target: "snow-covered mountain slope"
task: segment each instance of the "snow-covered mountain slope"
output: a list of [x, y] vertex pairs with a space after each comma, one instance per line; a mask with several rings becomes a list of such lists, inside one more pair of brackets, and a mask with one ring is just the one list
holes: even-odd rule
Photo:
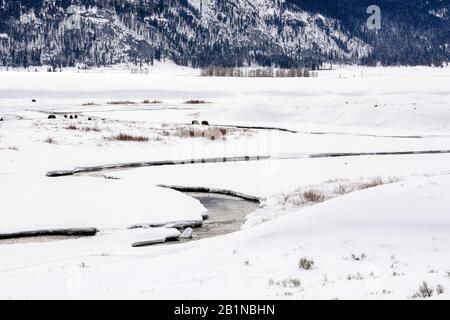
[[368, 1], [343, 0], [338, 3], [334, 1], [264, 0], [177, 0], [168, 2], [153, 0], [120, 0], [112, 2], [105, 0], [94, 1], [90, 0], [1, 0], [0, 5], [0, 64], [18, 66], [39, 65], [43, 64], [69, 66], [81, 63], [89, 65], [109, 65], [123, 62], [148, 63], [167, 58], [179, 64], [197, 66], [213, 65], [230, 66], [255, 64], [264, 65], [319, 67], [323, 62], [361, 62], [367, 64], [439, 64], [449, 60], [448, 38], [449, 24], [445, 16], [445, 6], [427, 5], [405, 1], [397, 3], [387, 0], [378, 1], [383, 11], [382, 29], [378, 31], [368, 30], [366, 25]]
[[411, 3], [427, 11], [431, 14], [437, 17], [446, 20], [450, 19], [449, 18], [450, 4], [450, 0], [402, 0], [407, 3], [412, 4]]

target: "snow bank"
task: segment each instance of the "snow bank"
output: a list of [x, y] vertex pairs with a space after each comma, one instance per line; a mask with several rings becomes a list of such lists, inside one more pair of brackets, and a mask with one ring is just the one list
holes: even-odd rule
[[446, 173], [450, 173], [450, 154], [442, 154], [438, 155], [372, 156], [336, 158], [308, 159], [278, 160], [270, 160], [250, 162], [221, 163], [209, 164], [197, 164], [182, 166], [149, 167], [126, 171], [114, 172], [114, 176], [125, 179], [141, 179], [141, 183], [156, 185], [187, 186], [195, 186], [216, 189], [224, 189], [264, 198], [284, 192], [291, 192], [301, 187], [323, 184], [330, 180], [340, 179], [358, 180], [362, 178], [370, 179], [380, 176], [385, 178], [394, 177], [403, 177], [419, 175], [434, 175]]
[[[189, 71], [166, 71], [162, 65], [160, 72], [132, 75], [126, 72], [104, 73], [53, 73], [9, 72], [0, 74], [0, 130], [0, 233], [52, 228], [96, 227], [102, 230], [93, 238], [45, 243], [0, 245], [0, 298], [37, 298], [230, 298], [405, 298], [410, 297], [424, 280], [434, 287], [440, 284], [447, 287], [450, 220], [448, 191], [450, 183], [450, 154], [371, 156], [313, 159], [305, 158], [309, 153], [412, 151], [448, 149], [450, 133], [448, 104], [450, 68], [349, 68], [321, 73], [318, 79], [260, 79], [202, 78]], [[224, 189], [261, 197], [266, 197], [337, 179], [373, 178], [378, 176], [406, 178], [404, 182], [354, 193], [302, 210], [294, 208], [282, 217], [278, 208], [265, 217], [278, 219], [226, 236], [179, 245], [132, 249], [131, 243], [162, 239], [177, 231], [172, 229], [125, 230], [129, 225], [146, 224], [160, 225], [169, 221], [201, 221], [206, 212], [199, 202], [173, 190], [158, 188], [158, 184]], [[104, 179], [101, 174], [91, 177], [44, 178], [46, 171], [111, 163], [211, 157], [258, 155], [276, 155], [278, 159], [254, 162], [197, 164], [108, 172], [114, 179]], [[241, 138], [215, 142], [198, 139], [159, 139], [160, 131], [177, 122], [189, 123], [194, 119], [207, 120], [214, 124], [286, 127], [301, 133], [260, 132]], [[149, 136], [148, 143], [114, 142], [104, 139], [122, 132]], [[78, 121], [49, 121], [45, 118], [52, 112], [78, 113]], [[314, 260], [316, 266], [310, 271], [298, 269], [298, 261], [304, 257]], [[195, 98], [209, 100], [209, 104], [187, 106], [184, 101]], [[107, 103], [118, 99], [136, 101], [134, 105], [114, 106]], [[145, 99], [161, 99], [163, 103], [157, 106], [140, 103]], [[67, 130], [69, 124], [98, 130]], [[55, 139], [54, 145], [44, 142], [50, 137]], [[448, 297], [448, 291], [439, 297]]]
[[[448, 262], [450, 222], [448, 211], [450, 204], [447, 191], [450, 187], [450, 175], [437, 177], [415, 179], [358, 192], [317, 205], [240, 232], [217, 238], [174, 246], [151, 247], [133, 250], [127, 240], [122, 246], [123, 238], [131, 236], [131, 229], [118, 236], [112, 234], [96, 237], [94, 241], [83, 240], [33, 245], [0, 246], [0, 255], [5, 258], [0, 263], [1, 297], [30, 298], [130, 298], [145, 299], [168, 298], [176, 299], [195, 298], [221, 299], [231, 296], [240, 299], [292, 298], [351, 299], [409, 299], [424, 281], [434, 288], [438, 285], [448, 286]], [[303, 270], [298, 267], [299, 259], [307, 257], [315, 262], [312, 270]], [[27, 291], [16, 285], [18, 279], [27, 279]], [[70, 258], [54, 262], [53, 255], [63, 253]], [[442, 295], [436, 295], [432, 298], [450, 298], [447, 289]], [[28, 252], [28, 261], [24, 264], [22, 256]], [[78, 285], [73, 287], [74, 274]], [[44, 282], [46, 290], [42, 292]]]
[[206, 210], [199, 202], [180, 193], [169, 189], [158, 188], [151, 185], [138, 185], [133, 179], [127, 180], [111, 180], [83, 177], [75, 177], [55, 179], [27, 179], [20, 180], [7, 177], [3, 178], [0, 186], [2, 221], [0, 227], [0, 232], [5, 233], [20, 231], [77, 227], [116, 228], [126, 228], [131, 225], [142, 224], [159, 224], [165, 222], [184, 220], [202, 221]]
[[[166, 100], [170, 107], [181, 107], [186, 99], [207, 99], [214, 104], [197, 107], [202, 117], [215, 123], [232, 124], [254, 124], [286, 126], [292, 129], [315, 131], [361, 132], [383, 134], [426, 133], [430, 134], [449, 133], [449, 110], [447, 105], [449, 68], [352, 68], [321, 72], [319, 78], [296, 78], [292, 79], [278, 78], [204, 78], [190, 70], [173, 71], [165, 66], [155, 67], [149, 75], [136, 75], [124, 73], [87, 73], [65, 72], [60, 73], [2, 72], [0, 79], [0, 98], [12, 99], [20, 110], [41, 108], [56, 97], [63, 99], [52, 105], [55, 109], [74, 108], [74, 100], [88, 99], [103, 103], [112, 99], [157, 99]], [[30, 97], [39, 98], [39, 105], [30, 105]], [[192, 119], [192, 113], [186, 113], [183, 118], [188, 122]], [[150, 121], [158, 121], [158, 117], [148, 114]], [[142, 121], [142, 114], [136, 113], [134, 119]], [[166, 117], [167, 113], [161, 113], [160, 117]]]

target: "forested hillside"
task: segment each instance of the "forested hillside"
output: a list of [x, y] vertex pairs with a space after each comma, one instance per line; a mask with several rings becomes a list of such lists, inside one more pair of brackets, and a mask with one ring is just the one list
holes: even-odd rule
[[178, 64], [196, 67], [211, 66], [239, 66], [256, 64], [266, 66], [318, 68], [326, 62], [396, 65], [439, 65], [448, 61], [450, 54], [449, 42], [450, 36], [448, 13], [449, 4], [448, 0], [439, 1], [405, 0], [396, 1], [384, 0], [377, 1], [382, 10], [382, 30], [368, 30], [366, 26], [368, 15], [365, 10], [372, 2], [364, 0], [335, 0], [331, 1], [297, 0], [81, 0], [0, 0], [0, 66], [32, 66], [36, 65], [71, 66], [79, 65], [100, 66], [128, 62], [139, 64], [152, 64], [154, 60], [170, 59]]

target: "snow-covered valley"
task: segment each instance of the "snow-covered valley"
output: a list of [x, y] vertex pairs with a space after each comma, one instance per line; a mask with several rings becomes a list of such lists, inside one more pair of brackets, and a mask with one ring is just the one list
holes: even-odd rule
[[[319, 72], [318, 78], [204, 78], [197, 70], [158, 63], [148, 74], [132, 74], [126, 70], [66, 71], [59, 73], [12, 71], [0, 74], [0, 234], [46, 229], [98, 228], [96, 236], [54, 241], [23, 241], [0, 240], [0, 298], [80, 298], [195, 299], [199, 298], [302, 299], [414, 299], [425, 281], [433, 290], [432, 299], [448, 298], [450, 287], [450, 201], [447, 195], [450, 185], [450, 68], [366, 68], [348, 67]], [[260, 198], [259, 208], [246, 217], [240, 231], [194, 241], [133, 248], [132, 243], [179, 236], [183, 228], [175, 228], [177, 223], [201, 225], [208, 215], [206, 206], [190, 195], [161, 185], [229, 191]], [[105, 165], [105, 169], [59, 177], [45, 176], [49, 171], [74, 169]], [[170, 165], [153, 165], [159, 161], [174, 162]], [[305, 261], [313, 261], [312, 268], [305, 268]], [[226, 158], [227, 162], [206, 160]]]

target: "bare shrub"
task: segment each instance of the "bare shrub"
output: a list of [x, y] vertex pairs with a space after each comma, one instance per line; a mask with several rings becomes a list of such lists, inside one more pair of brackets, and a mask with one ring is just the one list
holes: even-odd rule
[[288, 202], [290, 198], [290, 195], [285, 193], [282, 193], [280, 196], [279, 203], [284, 207], [288, 205]]
[[88, 132], [100, 132], [101, 130], [100, 128], [94, 127], [78, 127], [75, 125], [70, 125], [64, 128], [67, 130], [74, 130]]
[[419, 288], [419, 289], [410, 297], [414, 299], [421, 298], [429, 298], [433, 296], [434, 290], [432, 287], [430, 287], [426, 281], [423, 281]]
[[288, 281], [291, 286], [294, 287], [300, 287], [301, 285], [301, 281], [298, 279], [289, 279]]
[[380, 177], [375, 177], [368, 181], [364, 181], [359, 183], [358, 185], [358, 189], [362, 190], [365, 189], [376, 187], [384, 184], [383, 179]]
[[396, 183], [401, 181], [401, 178], [399, 177], [394, 176], [390, 176], [384, 183], [386, 184], [387, 183]]
[[374, 187], [383, 184], [391, 183], [400, 181], [399, 178], [389, 178], [389, 179], [378, 177], [368, 179], [363, 179], [352, 181], [340, 179], [327, 181], [323, 184], [301, 187], [290, 193], [279, 194], [277, 199], [279, 204], [285, 209], [296, 209], [323, 202], [327, 200], [332, 199], [339, 196], [344, 195], [360, 190]]
[[352, 192], [356, 190], [357, 189], [357, 185], [353, 183], [343, 183], [338, 185], [337, 185], [335, 189], [335, 193], [339, 195], [344, 195]]
[[299, 262], [299, 268], [305, 270], [311, 270], [314, 265], [314, 261], [310, 259], [306, 258], [301, 258]]
[[18, 147], [14, 146], [9, 146], [7, 147], [0, 147], [0, 150], [17, 151], [19, 150]]
[[291, 279], [287, 279], [280, 281], [275, 281], [274, 279], [270, 279], [268, 283], [269, 286], [279, 286], [287, 288], [288, 287], [297, 288], [301, 287], [301, 282], [299, 279], [293, 278], [289, 278]]
[[191, 99], [193, 100], [188, 100], [183, 103], [187, 104], [204, 104], [208, 103], [207, 101], [203, 100]]
[[364, 261], [367, 257], [367, 255], [363, 253], [359, 255], [352, 254], [351, 257], [351, 259], [354, 261]]
[[315, 203], [319, 203], [324, 201], [325, 200], [325, 196], [323, 192], [316, 190], [308, 190], [304, 192], [303, 191], [303, 196], [306, 201]]
[[338, 184], [335, 188], [335, 193], [339, 195], [345, 195], [351, 193], [355, 191], [367, 189], [375, 187], [386, 184], [394, 183], [400, 181], [400, 179], [396, 177], [391, 177], [384, 179], [381, 177], [375, 177], [368, 180], [363, 180], [359, 182], [347, 182]]
[[248, 69], [236, 68], [210, 67], [201, 70], [201, 76], [208, 77], [240, 77], [263, 78], [267, 78], [276, 77], [280, 78], [293, 77], [317, 77], [319, 73], [313, 72], [307, 69], [303, 68], [278, 69], [268, 68], [252, 68]]
[[56, 144], [56, 142], [54, 138], [50, 137], [49, 137], [43, 141], [49, 144]]
[[98, 105], [96, 103], [92, 102], [89, 102], [81, 104], [83, 106], [93, 106]]
[[444, 293], [445, 292], [445, 288], [441, 285], [437, 285], [435, 289], [433, 287], [429, 286], [427, 282], [423, 281], [419, 288], [411, 297], [413, 299], [422, 298], [424, 299], [432, 297], [434, 294], [439, 295]]
[[120, 134], [110, 137], [105, 137], [106, 140], [113, 141], [126, 141], [141, 142], [145, 142], [149, 141], [149, 138], [144, 136], [137, 136], [121, 133]]
[[141, 103], [146, 104], [162, 104], [162, 101], [158, 100], [145, 100]]
[[96, 127], [84, 127], [80, 130], [87, 132], [100, 132], [101, 130], [100, 128]]
[[107, 103], [107, 104], [112, 105], [129, 105], [136, 104], [136, 102], [130, 101], [124, 100], [126, 101], [112, 101]]
[[355, 274], [351, 274], [347, 275], [347, 280], [363, 280], [364, 278], [362, 274], [358, 272]]
[[328, 197], [321, 191], [313, 189], [305, 190], [300, 189], [291, 194], [284, 193], [279, 196], [278, 202], [284, 207], [291, 207], [298, 208], [313, 204], [318, 203], [324, 202]]
[[443, 294], [445, 292], [445, 288], [441, 285], [439, 285], [441, 284], [437, 285], [436, 290], [437, 295]]
[[120, 180], [121, 178], [116, 177], [108, 175], [103, 175], [103, 178], [109, 180]]
[[177, 137], [184, 138], [203, 138], [214, 141], [215, 140], [225, 140], [227, 136], [230, 136], [239, 133], [243, 135], [252, 135], [252, 132], [243, 132], [242, 130], [231, 128], [216, 127], [212, 126], [199, 128], [195, 127], [188, 127], [182, 126], [184, 127], [178, 127], [172, 131], [172, 135]]

